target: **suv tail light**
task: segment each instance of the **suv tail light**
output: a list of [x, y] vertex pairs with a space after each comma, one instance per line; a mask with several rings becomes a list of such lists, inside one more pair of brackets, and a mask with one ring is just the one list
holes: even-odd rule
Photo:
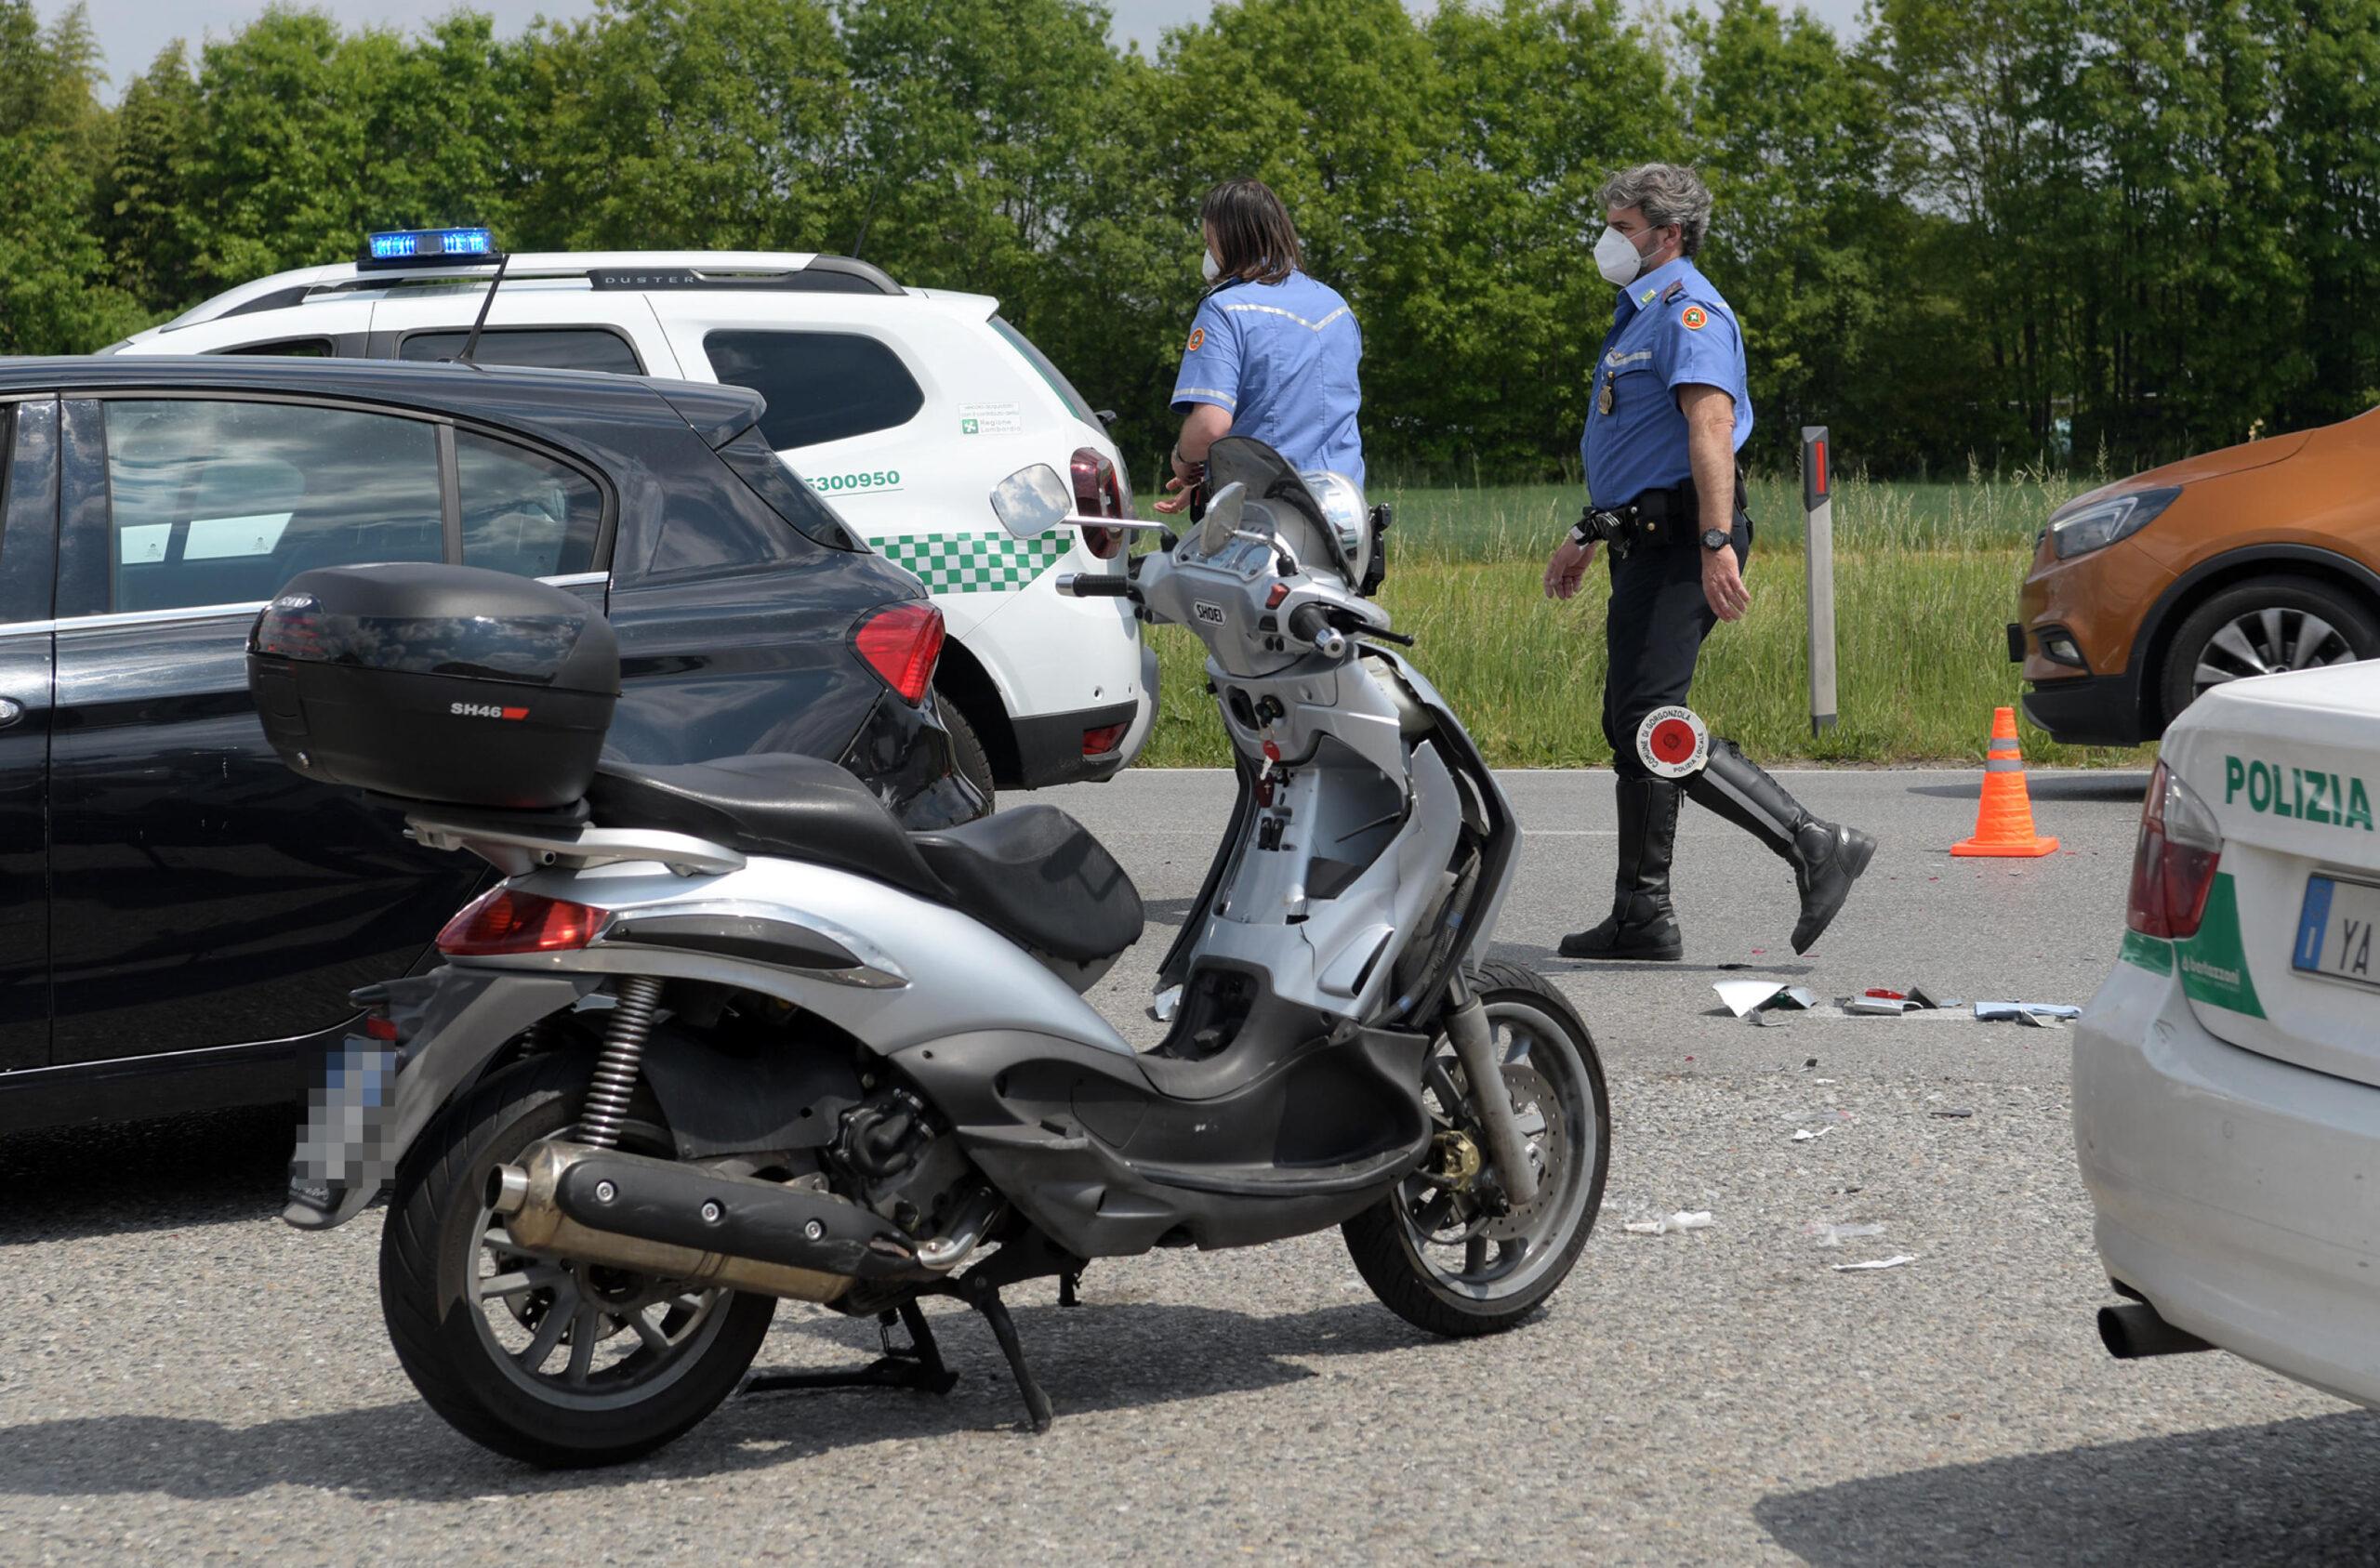
[[2219, 860], [2223, 838], [2213, 813], [2191, 789], [2161, 761], [2154, 771], [2143, 808], [2126, 916], [2130, 929], [2153, 937], [2182, 940], [2198, 932]]
[[901, 696], [913, 705], [921, 702], [932, 680], [945, 638], [944, 619], [937, 608], [919, 600], [898, 601], [872, 612], [858, 623], [852, 635], [853, 648], [862, 661]]
[[605, 919], [604, 912], [574, 903], [555, 900], [498, 886], [466, 906], [442, 929], [435, 945], [448, 955], [469, 956], [581, 950], [592, 942]]
[[1129, 726], [1123, 722], [1086, 729], [1082, 731], [1081, 755], [1086, 758], [1104, 757], [1117, 750], [1127, 733]]
[[[1096, 449], [1077, 449], [1069, 464], [1078, 514], [1084, 517], [1129, 518], [1131, 514], [1130, 488], [1114, 464]], [[1122, 545], [1125, 536], [1121, 530], [1084, 529], [1084, 543], [1093, 556], [1103, 560], [1115, 558]]]

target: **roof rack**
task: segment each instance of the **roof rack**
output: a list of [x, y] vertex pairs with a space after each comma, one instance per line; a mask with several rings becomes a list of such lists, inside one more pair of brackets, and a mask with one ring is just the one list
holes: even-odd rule
[[[593, 290], [824, 292], [902, 296], [908, 293], [879, 267], [852, 257], [809, 253], [709, 251], [622, 251], [618, 252], [523, 253], [509, 257], [505, 277], [509, 283], [531, 279], [585, 279]], [[300, 304], [310, 299], [365, 289], [381, 290], [425, 284], [485, 283], [498, 264], [429, 257], [418, 264], [384, 262], [365, 269], [350, 262], [283, 272], [245, 283], [200, 304], [158, 329], [168, 332], [206, 322]]]

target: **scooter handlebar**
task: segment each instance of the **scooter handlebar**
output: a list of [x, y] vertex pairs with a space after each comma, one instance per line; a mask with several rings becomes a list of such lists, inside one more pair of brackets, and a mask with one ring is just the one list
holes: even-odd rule
[[1329, 608], [1322, 603], [1309, 601], [1297, 607], [1289, 615], [1287, 629], [1291, 636], [1309, 644], [1325, 656], [1333, 658], [1344, 651], [1345, 636], [1332, 625]]
[[1064, 595], [1079, 598], [1132, 598], [1133, 586], [1129, 578], [1101, 574], [1067, 573], [1060, 576], [1056, 584], [1057, 591]]

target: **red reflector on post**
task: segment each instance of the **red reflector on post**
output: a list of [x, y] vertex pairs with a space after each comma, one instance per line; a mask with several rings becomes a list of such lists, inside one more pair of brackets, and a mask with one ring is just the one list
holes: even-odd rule
[[1814, 468], [1815, 493], [1821, 496], [1827, 495], [1829, 488], [1827, 441], [1822, 439], [1814, 443]]
[[862, 661], [911, 705], [921, 701], [930, 684], [945, 638], [942, 613], [924, 601], [911, 600], [893, 604], [869, 613], [853, 632], [853, 648]]
[[1118, 723], [1083, 730], [1080, 754], [1087, 758], [1103, 756], [1114, 751], [1119, 746], [1128, 730], [1128, 724]]
[[603, 919], [602, 912], [584, 905], [516, 891], [500, 886], [479, 898], [451, 919], [437, 938], [437, 949], [449, 955], [473, 956], [584, 949], [593, 939]]

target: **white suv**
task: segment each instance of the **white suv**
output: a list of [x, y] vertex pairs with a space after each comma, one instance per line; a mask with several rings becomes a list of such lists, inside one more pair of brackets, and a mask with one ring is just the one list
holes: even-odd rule
[[987, 497], [1014, 470], [1044, 462], [1072, 474], [1082, 515], [1130, 516], [1132, 500], [1117, 449], [1090, 404], [985, 296], [901, 287], [875, 266], [837, 257], [757, 251], [515, 254], [491, 297], [492, 258], [342, 264], [283, 272], [242, 285], [113, 347], [124, 354], [276, 354], [432, 361], [457, 358], [484, 304], [487, 310], [474, 361], [720, 381], [755, 389], [768, 402], [760, 429], [790, 467], [885, 556], [918, 574], [945, 615], [949, 638], [935, 679], [961, 767], [985, 790], [1111, 777], [1140, 751], [1154, 715], [1157, 661], [1122, 600], [1058, 596], [1057, 572], [1121, 573], [1115, 536], [1016, 540], [999, 527]]

